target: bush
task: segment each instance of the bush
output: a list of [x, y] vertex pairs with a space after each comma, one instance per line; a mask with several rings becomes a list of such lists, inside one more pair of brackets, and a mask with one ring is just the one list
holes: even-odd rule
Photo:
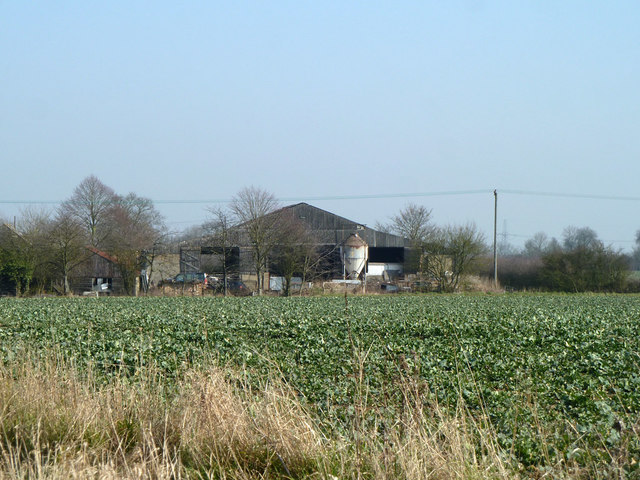
[[604, 247], [601, 243], [593, 246], [582, 246], [569, 250], [560, 250], [548, 253], [542, 257], [543, 265], [541, 272], [541, 280], [543, 285], [550, 290], [576, 292], [594, 291], [611, 292], [623, 292], [626, 287], [628, 272], [628, 266], [625, 256], [609, 247]]
[[4, 249], [0, 249], [0, 292], [10, 293], [18, 296], [23, 292], [28, 290], [33, 271], [33, 267], [26, 257], [15, 251]]

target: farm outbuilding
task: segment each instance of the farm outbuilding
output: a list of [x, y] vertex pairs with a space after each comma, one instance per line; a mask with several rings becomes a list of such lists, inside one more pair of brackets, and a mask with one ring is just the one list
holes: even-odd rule
[[[79, 265], [74, 268], [70, 277], [70, 286], [72, 291], [77, 294], [81, 294], [92, 291], [100, 293], [122, 295], [127, 294], [125, 289], [124, 280], [117, 263], [116, 258], [94, 247], [87, 247], [88, 256]], [[134, 294], [137, 295], [138, 291], [138, 283], [136, 282]]]

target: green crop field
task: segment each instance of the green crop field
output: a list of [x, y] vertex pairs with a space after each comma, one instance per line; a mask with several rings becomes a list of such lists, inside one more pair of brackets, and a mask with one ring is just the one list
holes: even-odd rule
[[0, 299], [0, 357], [6, 366], [25, 354], [60, 355], [80, 366], [91, 365], [106, 382], [113, 375], [136, 376], [136, 371], [150, 365], [159, 368], [168, 385], [177, 380], [186, 369], [210, 363], [241, 369], [257, 382], [275, 372], [294, 388], [302, 402], [326, 421], [326, 428], [347, 429], [356, 413], [368, 412], [361, 418], [382, 428], [399, 414], [405, 383], [411, 379], [425, 406], [437, 404], [453, 413], [463, 411], [491, 431], [514, 472], [542, 474], [564, 464], [586, 469], [588, 476], [607, 476], [613, 463], [626, 475], [637, 475], [640, 455], [640, 297], [605, 295], [431, 295], [423, 296], [350, 297], [347, 311], [343, 298], [162, 298]]

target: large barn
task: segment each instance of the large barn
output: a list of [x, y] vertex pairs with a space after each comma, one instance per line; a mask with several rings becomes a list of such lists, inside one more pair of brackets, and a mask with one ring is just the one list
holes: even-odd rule
[[[402, 237], [370, 228], [365, 225], [348, 219], [306, 203], [298, 203], [283, 208], [269, 215], [277, 215], [297, 219], [306, 225], [317, 248], [324, 257], [325, 266], [320, 274], [326, 278], [335, 278], [343, 275], [342, 260], [340, 247], [350, 235], [357, 234], [368, 246], [368, 262], [366, 268], [367, 277], [376, 276], [386, 279], [393, 279], [404, 272], [408, 250], [408, 241]], [[219, 245], [204, 239], [199, 246], [183, 246], [180, 251], [180, 273], [203, 271], [216, 273], [219, 269], [221, 250]], [[248, 279], [254, 272], [250, 242], [241, 225], [234, 228], [237, 234], [235, 243], [231, 246], [233, 267], [236, 275]], [[277, 266], [270, 263], [268, 270], [271, 275], [278, 275]]]

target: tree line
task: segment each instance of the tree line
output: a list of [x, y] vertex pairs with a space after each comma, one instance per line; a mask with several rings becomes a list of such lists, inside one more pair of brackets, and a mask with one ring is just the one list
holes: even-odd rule
[[[636, 234], [636, 244], [632, 253], [628, 255], [605, 244], [590, 227], [569, 227], [564, 230], [562, 240], [550, 238], [543, 232], [538, 232], [525, 242], [523, 249], [519, 253], [504, 243], [498, 246], [498, 277], [500, 284], [508, 289], [577, 292], [617, 292], [640, 291], [640, 282], [630, 276], [630, 271], [640, 269], [640, 229]], [[413, 248], [414, 258], [409, 260], [420, 277], [436, 282], [440, 291], [456, 291], [465, 272], [491, 278], [495, 275], [493, 256], [486, 254], [491, 250], [473, 224], [439, 227], [431, 222], [431, 210], [417, 204], [409, 204], [385, 224], [378, 224], [376, 228], [405, 236]]]
[[194, 231], [177, 234], [168, 232], [162, 216], [156, 209], [151, 200], [132, 193], [121, 195], [92, 175], [84, 179], [74, 190], [73, 194], [53, 212], [29, 210], [23, 213], [19, 227], [16, 231], [5, 224], [5, 233], [0, 240], [0, 291], [12, 291], [16, 294], [51, 292], [67, 295], [71, 292], [70, 279], [75, 269], [97, 251], [107, 254], [115, 263], [121, 275], [126, 293], [133, 294], [138, 275], [145, 268], [152, 269], [156, 254], [165, 250], [170, 244], [182, 241], [193, 241], [195, 236], [204, 236], [206, 245], [215, 249], [221, 261], [212, 268], [223, 277], [223, 293], [227, 294], [228, 279], [237, 277], [239, 269], [232, 247], [247, 245], [251, 254], [252, 269], [257, 278], [257, 291], [261, 294], [265, 288], [263, 275], [268, 268], [272, 268], [285, 277], [285, 295], [289, 294], [293, 275], [300, 275], [304, 279], [317, 275], [322, 271], [326, 254], [320, 249], [308, 226], [282, 207], [273, 194], [260, 188], [248, 187], [239, 191], [226, 208], [210, 208], [207, 220]]
[[[114, 259], [122, 277], [125, 291], [132, 294], [139, 271], [153, 264], [154, 255], [169, 241], [190, 240], [199, 236], [216, 251], [219, 261], [212, 268], [223, 277], [223, 292], [227, 294], [227, 281], [239, 274], [236, 246], [243, 245], [249, 250], [252, 270], [257, 277], [257, 292], [262, 294], [264, 274], [267, 270], [284, 277], [284, 295], [290, 294], [292, 278], [297, 275], [305, 281], [327, 273], [331, 268], [330, 257], [336, 253], [322, 248], [310, 227], [281, 205], [272, 193], [258, 187], [245, 187], [238, 192], [225, 207], [208, 208], [208, 219], [196, 229], [171, 236], [151, 200], [132, 193], [121, 195], [92, 175], [84, 179], [58, 208], [51, 212], [29, 210], [23, 213], [18, 231], [5, 236], [0, 243], [0, 290], [12, 289], [19, 295], [28, 291], [70, 293], [69, 278], [75, 268], [86, 260], [91, 251], [103, 251]], [[632, 255], [626, 255], [604, 244], [590, 227], [567, 227], [560, 242], [541, 232], [528, 239], [519, 253], [500, 244], [498, 271], [500, 283], [506, 288], [580, 292], [585, 291], [626, 291], [630, 290], [629, 270], [640, 267], [640, 230]], [[432, 211], [422, 205], [408, 204], [385, 223], [377, 223], [375, 229], [404, 237], [409, 245], [404, 271], [416, 273], [417, 285], [426, 289], [448, 292], [460, 289], [462, 280], [469, 273], [493, 277], [493, 263], [486, 240], [474, 224], [438, 226], [432, 223]]]
[[564, 229], [561, 240], [548, 236], [543, 232], [538, 232], [526, 241], [522, 250], [518, 251], [503, 244], [499, 262], [499, 275], [502, 285], [514, 289], [532, 289], [571, 292], [621, 292], [638, 291], [640, 287], [637, 280], [631, 276], [631, 271], [640, 269], [640, 230], [636, 235], [636, 244], [631, 254], [627, 254], [604, 243], [592, 228], [569, 226]]
[[85, 261], [93, 250], [107, 253], [114, 259], [121, 274], [125, 291], [132, 294], [139, 270], [144, 266], [146, 252], [166, 234], [163, 218], [148, 198], [140, 197], [133, 193], [121, 195], [92, 175], [84, 179], [74, 190], [71, 196], [63, 202], [53, 212], [29, 210], [23, 213], [18, 230], [14, 232], [5, 232], [3, 241], [0, 247], [0, 287], [14, 291], [18, 295], [28, 292], [55, 292], [66, 295], [70, 293], [70, 276], [73, 270]]

